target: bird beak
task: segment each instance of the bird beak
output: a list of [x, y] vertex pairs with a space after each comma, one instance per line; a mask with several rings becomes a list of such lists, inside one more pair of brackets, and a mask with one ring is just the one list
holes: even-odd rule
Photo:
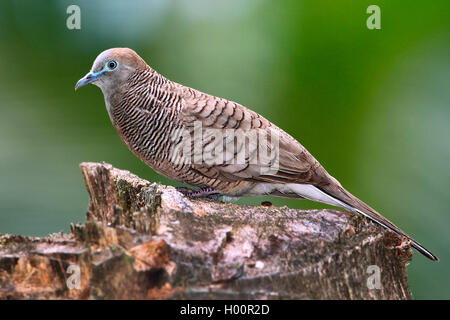
[[97, 73], [89, 72], [89, 73], [78, 81], [75, 87], [75, 90], [95, 81], [99, 79], [98, 78], [99, 74]]

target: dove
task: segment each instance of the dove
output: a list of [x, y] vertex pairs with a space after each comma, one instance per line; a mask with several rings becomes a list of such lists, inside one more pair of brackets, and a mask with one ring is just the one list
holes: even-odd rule
[[199, 188], [195, 190], [184, 188], [178, 189], [190, 197], [217, 196], [238, 197], [267, 195], [310, 200], [335, 206], [359, 214], [409, 240], [414, 248], [431, 260], [439, 260], [436, 256], [399, 228], [368, 205], [350, 193], [333, 177], [324, 168], [297, 140], [262, 116], [238, 103], [193, 89], [169, 80], [149, 66], [134, 50], [127, 48], [113, 48], [100, 53], [95, 60], [89, 72], [76, 83], [75, 90], [90, 83], [99, 87], [103, 93], [108, 114], [119, 136], [133, 153], [156, 172], [175, 181], [180, 182]]

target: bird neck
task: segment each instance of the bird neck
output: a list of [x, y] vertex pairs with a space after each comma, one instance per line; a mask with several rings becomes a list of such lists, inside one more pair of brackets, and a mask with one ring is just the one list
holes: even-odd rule
[[[137, 96], [150, 98], [154, 90], [150, 90], [153, 88], [163, 84], [168, 80], [149, 67], [145, 69], [137, 70], [132, 74], [129, 77], [126, 82], [121, 85], [114, 88], [114, 90], [108, 90], [108, 88], [102, 88], [105, 100], [105, 103], [112, 120], [113, 109], [122, 108], [120, 105], [125, 101]], [[141, 102], [138, 107], [142, 107]], [[134, 102], [130, 105], [136, 105]]]
[[165, 147], [169, 146], [167, 139], [171, 137], [170, 131], [179, 124], [176, 118], [177, 109], [176, 106], [180, 104], [180, 98], [177, 91], [174, 89], [177, 85], [149, 68], [148, 70], [133, 73], [121, 88], [107, 97], [105, 95], [105, 100], [108, 111], [113, 124], [122, 139], [132, 151], [142, 159], [146, 160], [158, 158], [162, 156], [161, 150]]

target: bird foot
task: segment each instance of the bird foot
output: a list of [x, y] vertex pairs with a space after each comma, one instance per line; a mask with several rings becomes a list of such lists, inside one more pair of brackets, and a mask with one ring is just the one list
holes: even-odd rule
[[213, 188], [209, 187], [207, 187], [201, 188], [196, 190], [184, 187], [176, 187], [176, 190], [182, 193], [185, 197], [192, 198], [201, 198], [213, 200], [218, 200], [221, 195], [218, 191]]

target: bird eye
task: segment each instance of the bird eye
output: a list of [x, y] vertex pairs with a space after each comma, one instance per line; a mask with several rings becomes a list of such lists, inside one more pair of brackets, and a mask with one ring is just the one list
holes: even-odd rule
[[113, 70], [117, 67], [118, 63], [114, 60], [111, 60], [107, 62], [107, 66], [109, 70]]

